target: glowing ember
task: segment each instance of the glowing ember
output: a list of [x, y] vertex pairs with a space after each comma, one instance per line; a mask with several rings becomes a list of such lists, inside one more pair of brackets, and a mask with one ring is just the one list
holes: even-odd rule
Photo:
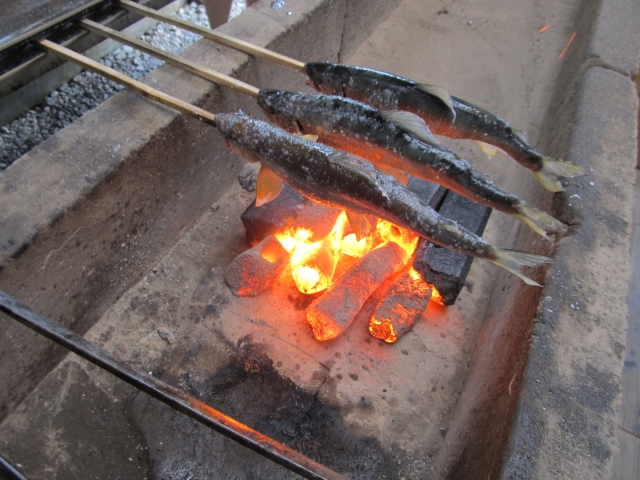
[[425, 283], [417, 272], [410, 272], [404, 273], [397, 277], [387, 292], [385, 297], [376, 308], [369, 323], [369, 330], [371, 335], [388, 343], [393, 343], [410, 331], [414, 323], [425, 311], [431, 296], [431, 287]]
[[355, 233], [352, 233], [345, 236], [342, 242], [341, 253], [355, 258], [360, 258], [367, 253], [371, 249], [372, 243], [372, 239], [369, 237], [362, 238], [359, 242], [357, 239]]
[[339, 257], [341, 243], [347, 218], [344, 210], [339, 216], [330, 234], [322, 240], [312, 243], [305, 242], [312, 237], [312, 232], [307, 229], [288, 230], [276, 236], [286, 250], [291, 251], [291, 263], [292, 275], [297, 287], [302, 293], [309, 294], [323, 291], [331, 285]]
[[328, 340], [336, 337], [346, 330], [371, 294], [388, 278], [403, 267], [409, 258], [405, 251], [392, 241], [371, 251], [360, 259], [343, 275], [337, 280], [325, 294], [310, 304], [306, 311], [307, 318], [312, 328], [314, 336], [319, 340]]
[[412, 255], [416, 248], [420, 237], [406, 229], [395, 225], [385, 220], [379, 220], [376, 229], [376, 240], [380, 243], [395, 242], [402, 248], [403, 248], [408, 255]]

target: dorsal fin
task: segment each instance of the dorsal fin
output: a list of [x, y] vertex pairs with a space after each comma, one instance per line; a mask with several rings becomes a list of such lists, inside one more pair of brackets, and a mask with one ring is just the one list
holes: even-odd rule
[[422, 118], [408, 111], [380, 111], [379, 114], [385, 119], [400, 128], [407, 131], [411, 135], [420, 140], [436, 148], [443, 148], [433, 135]]
[[346, 210], [345, 212], [358, 241], [359, 241], [369, 235], [369, 234], [375, 226], [376, 222], [376, 217], [372, 215], [360, 214], [356, 213]]
[[523, 131], [516, 128], [511, 127], [511, 130], [514, 135], [525, 144], [529, 145], [528, 139], [526, 133]]
[[497, 153], [501, 151], [501, 150], [494, 146], [481, 141], [476, 141], [480, 148], [487, 157], [487, 158], [492, 159]]
[[378, 181], [372, 172], [358, 163], [349, 155], [341, 151], [337, 151], [328, 156], [329, 161], [336, 164], [361, 176], [368, 178], [379, 190], [382, 195], [388, 199], [390, 199], [386, 191]]
[[439, 99], [450, 109], [453, 114], [453, 118], [452, 123], [455, 122], [456, 117], [456, 113], [452, 103], [451, 94], [450, 96], [449, 92], [442, 87], [430, 84], [425, 83], [415, 84], [419, 89], [429, 94], [434, 96]]
[[283, 188], [283, 182], [276, 174], [263, 165], [262, 164], [256, 182], [256, 206], [258, 207], [275, 199], [279, 195]]
[[400, 169], [383, 164], [376, 164], [376, 168], [382, 172], [395, 178], [398, 182], [404, 186], [407, 186], [409, 179], [409, 174]]

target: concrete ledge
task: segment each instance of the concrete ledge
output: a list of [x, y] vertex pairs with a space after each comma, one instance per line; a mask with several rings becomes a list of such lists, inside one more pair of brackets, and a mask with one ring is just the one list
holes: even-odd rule
[[[584, 167], [588, 174], [568, 183], [565, 207], [581, 218], [580, 226], [562, 241], [553, 265], [548, 272], [542, 301], [538, 309], [532, 333], [529, 363], [524, 375], [519, 407], [503, 474], [505, 478], [610, 478], [618, 449], [615, 431], [621, 394], [619, 385], [626, 334], [628, 285], [630, 270], [628, 259], [632, 217], [634, 173], [637, 144], [637, 124], [638, 98], [634, 85], [629, 78], [602, 68], [589, 68], [580, 83], [575, 126], [572, 133], [568, 160]], [[566, 279], [575, 279], [581, 283], [566, 284]]]
[[[242, 166], [242, 160], [226, 151], [222, 142], [210, 127], [127, 92], [121, 92], [21, 158], [0, 176], [0, 288], [51, 318], [81, 334], [91, 327], [108, 307], [147, 270], [152, 267], [217, 198], [228, 189]], [[265, 0], [219, 29], [223, 32], [300, 59], [335, 59], [342, 43], [347, 0], [306, 0], [297, 3], [290, 16], [286, 9], [273, 11]], [[0, 421], [24, 398], [66, 353], [7, 317], [0, 318], [4, 341], [0, 357]], [[262, 87], [302, 88], [302, 75], [203, 40], [184, 51], [183, 56]], [[227, 112], [241, 109], [253, 114], [259, 113], [252, 99], [219, 87], [167, 65], [151, 73], [145, 80], [147, 84], [214, 112]], [[352, 19], [352, 28], [364, 30], [362, 24], [375, 20], [370, 15]], [[382, 0], [366, 3], [379, 14], [389, 13]]]
[[592, 39], [588, 51], [588, 55], [597, 59], [603, 67], [617, 71], [628, 76], [633, 77], [638, 74], [638, 63], [640, 59], [640, 16], [640, 9], [636, 0], [602, 0], [595, 23]]

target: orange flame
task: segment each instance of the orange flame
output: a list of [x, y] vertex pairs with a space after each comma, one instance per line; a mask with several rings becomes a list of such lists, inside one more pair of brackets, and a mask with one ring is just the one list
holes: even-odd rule
[[377, 241], [382, 244], [387, 243], [391, 241], [396, 243], [407, 252], [408, 255], [412, 255], [416, 248], [419, 240], [419, 236], [408, 230], [385, 220], [379, 220], [377, 224], [375, 236]]
[[289, 230], [275, 235], [286, 250], [291, 252], [291, 267], [292, 275], [297, 287], [302, 293], [309, 294], [324, 290], [330, 286], [338, 262], [341, 243], [347, 219], [344, 210], [338, 218], [331, 233], [322, 240], [312, 243], [307, 243], [308, 239], [312, 237], [312, 231], [303, 228], [293, 231]]

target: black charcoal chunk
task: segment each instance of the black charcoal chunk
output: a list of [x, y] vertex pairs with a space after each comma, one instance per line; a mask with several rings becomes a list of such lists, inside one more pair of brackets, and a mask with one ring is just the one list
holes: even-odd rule
[[411, 176], [406, 188], [414, 193], [426, 204], [435, 209], [439, 207], [447, 190], [443, 187], [437, 184]]
[[[448, 306], [454, 304], [464, 284], [472, 262], [473, 257], [449, 250], [427, 241], [422, 241], [417, 250], [413, 265], [427, 283], [434, 285], [442, 297], [443, 304]], [[453, 192], [448, 191], [439, 210], [440, 214], [453, 220], [479, 236], [483, 233], [491, 213], [491, 208], [476, 203]]]
[[300, 209], [306, 201], [305, 197], [285, 184], [280, 194], [273, 200], [257, 208], [254, 200], [241, 216], [241, 219], [246, 230], [246, 238], [250, 244], [255, 245], [268, 236], [283, 229], [287, 225], [297, 216]]

